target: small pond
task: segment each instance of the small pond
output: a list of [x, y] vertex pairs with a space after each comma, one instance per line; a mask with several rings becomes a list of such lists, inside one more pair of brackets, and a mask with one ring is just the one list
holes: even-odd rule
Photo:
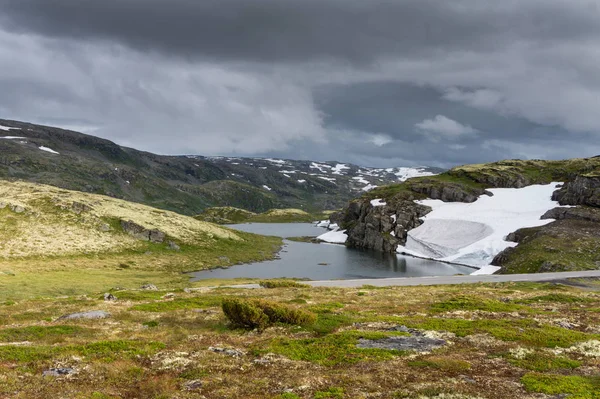
[[[263, 262], [202, 271], [192, 273], [193, 280], [211, 279], [256, 278], [301, 278], [313, 280], [351, 279], [432, 276], [437, 276], [473, 273], [473, 268], [404, 256], [373, 251], [346, 248], [342, 245], [302, 243], [284, 240], [284, 246], [279, 254], [279, 259]], [[268, 223], [251, 223], [251, 224], [229, 225], [230, 228], [258, 234], [283, 237], [318, 236], [328, 230], [305, 223], [273, 224]]]

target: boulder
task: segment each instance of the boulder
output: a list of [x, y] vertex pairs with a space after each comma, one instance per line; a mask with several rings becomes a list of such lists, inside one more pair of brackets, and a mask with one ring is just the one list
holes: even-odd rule
[[156, 229], [148, 229], [132, 221], [127, 221], [121, 220], [121, 225], [124, 231], [129, 234], [138, 239], [155, 243], [164, 243], [166, 236], [166, 234]]
[[559, 202], [562, 205], [585, 205], [595, 207], [600, 207], [600, 172], [596, 172], [578, 176], [572, 181], [567, 183], [560, 189], [554, 192], [552, 199]]

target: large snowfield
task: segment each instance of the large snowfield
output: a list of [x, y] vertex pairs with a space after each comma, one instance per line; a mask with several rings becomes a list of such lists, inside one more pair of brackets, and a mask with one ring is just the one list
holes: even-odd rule
[[557, 183], [546, 185], [534, 185], [518, 189], [501, 188], [489, 190], [494, 196], [483, 195], [473, 203], [442, 202], [441, 200], [424, 200], [418, 202], [434, 209], [422, 219], [425, 223], [409, 232], [406, 247], [399, 247], [397, 252], [407, 252], [438, 260], [463, 264], [483, 268], [475, 274], [492, 273], [499, 268], [489, 265], [495, 256], [506, 248], [516, 246], [516, 243], [504, 241], [507, 235], [521, 228], [541, 226], [552, 222], [553, 219], [540, 220], [540, 218], [545, 212], [559, 205], [550, 198], [556, 189]]
[[[492, 274], [500, 268], [489, 265], [494, 257], [503, 250], [517, 245], [516, 243], [505, 241], [507, 235], [521, 228], [541, 226], [552, 222], [554, 219], [539, 219], [545, 212], [559, 205], [550, 199], [559, 182], [547, 185], [534, 185], [518, 189], [504, 188], [487, 190], [494, 196], [482, 195], [474, 203], [446, 202], [439, 200], [423, 200], [417, 202], [434, 209], [422, 219], [424, 223], [408, 233], [408, 239], [405, 247], [399, 246], [396, 252], [426, 258], [478, 267], [480, 269], [472, 274]], [[317, 237], [321, 240], [334, 243], [344, 243], [347, 237], [344, 231], [333, 231]]]

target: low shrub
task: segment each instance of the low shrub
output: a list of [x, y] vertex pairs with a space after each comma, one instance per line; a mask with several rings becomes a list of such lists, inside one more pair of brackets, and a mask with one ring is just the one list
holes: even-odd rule
[[264, 288], [270, 288], [268, 289], [277, 288], [310, 288], [310, 286], [305, 284], [299, 283], [293, 280], [265, 280], [259, 282], [259, 285]]
[[316, 321], [316, 316], [311, 313], [266, 300], [248, 299], [228, 298], [223, 300], [222, 307], [223, 312], [233, 325], [240, 327], [261, 330], [272, 324], [277, 323], [296, 325], [302, 325], [311, 324]]

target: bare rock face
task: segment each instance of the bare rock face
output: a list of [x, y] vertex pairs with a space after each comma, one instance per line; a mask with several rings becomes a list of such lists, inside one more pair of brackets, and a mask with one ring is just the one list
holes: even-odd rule
[[337, 216], [342, 227], [347, 230], [348, 238], [346, 244], [351, 247], [377, 250], [383, 252], [394, 252], [398, 246], [406, 243], [408, 231], [422, 224], [421, 217], [428, 213], [431, 209], [408, 200], [401, 201], [383, 206], [373, 206], [369, 200], [359, 200], [351, 203], [342, 213], [341, 217]]
[[162, 231], [155, 229], [150, 230], [132, 221], [126, 221], [122, 220], [121, 225], [124, 231], [129, 234], [136, 238], [141, 240], [148, 241], [156, 243], [164, 243], [166, 236]]
[[491, 196], [494, 195], [490, 192], [480, 188], [470, 187], [466, 187], [462, 185], [447, 183], [441, 184], [437, 182], [430, 181], [426, 179], [423, 179], [410, 185], [411, 190], [424, 195], [431, 199], [438, 199], [447, 202], [460, 202], [471, 203], [476, 201], [478, 197], [484, 194]]
[[543, 215], [542, 215], [541, 219], [551, 219], [562, 220], [566, 219], [587, 221], [591, 222], [600, 223], [600, 210], [594, 208], [582, 207], [558, 207], [548, 211]]
[[577, 176], [574, 180], [564, 185], [561, 189], [554, 192], [552, 199], [559, 202], [562, 205], [585, 205], [595, 207], [600, 207], [600, 173], [597, 172], [589, 174]]

